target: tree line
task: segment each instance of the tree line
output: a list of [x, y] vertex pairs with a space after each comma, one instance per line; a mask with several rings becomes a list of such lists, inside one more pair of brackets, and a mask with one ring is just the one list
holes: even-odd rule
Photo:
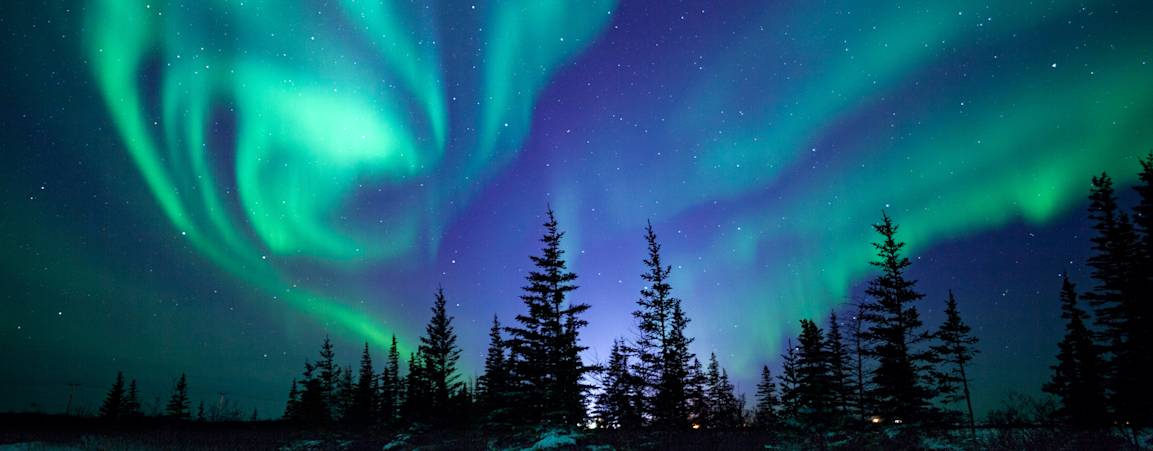
[[[672, 266], [662, 259], [661, 245], [651, 223], [645, 227], [644, 287], [640, 290], [633, 313], [635, 335], [615, 338], [607, 362], [593, 366], [582, 361], [580, 338], [589, 305], [571, 300], [578, 276], [568, 269], [561, 244], [564, 236], [550, 207], [539, 249], [521, 293], [523, 310], [506, 326], [494, 314], [482, 374], [471, 384], [456, 369], [461, 352], [443, 288], [434, 293], [430, 318], [414, 352], [403, 358], [394, 335], [383, 366], [378, 372], [366, 342], [357, 368], [338, 366], [332, 342], [326, 337], [315, 361], [306, 362], [302, 374], [291, 383], [284, 419], [305, 426], [479, 428], [507, 432], [528, 426], [666, 431], [677, 430], [751, 428], [786, 431], [861, 430], [875, 424], [942, 427], [976, 427], [968, 368], [978, 353], [978, 339], [961, 316], [958, 299], [950, 289], [943, 297], [945, 318], [936, 328], [926, 328], [917, 307], [927, 297], [907, 275], [911, 263], [898, 236], [899, 227], [885, 211], [873, 227], [876, 275], [869, 280], [862, 299], [844, 312], [800, 320], [800, 334], [785, 347], [779, 375], [763, 365], [754, 406], [748, 408], [713, 352], [703, 365], [685, 331], [690, 319], [670, 283]], [[1131, 214], [1121, 209], [1108, 174], [1091, 178], [1089, 215], [1095, 234], [1091, 239], [1091, 289], [1081, 294], [1066, 273], [1059, 295], [1067, 332], [1058, 345], [1057, 361], [1043, 390], [1056, 396], [1060, 405], [1056, 421], [1085, 429], [1121, 425], [1134, 430], [1151, 425], [1153, 388], [1141, 377], [1153, 363], [1153, 234], [1153, 153], [1141, 162], [1137, 203]], [[120, 373], [100, 410], [102, 417], [119, 418], [140, 415], [134, 380], [126, 387]], [[169, 417], [190, 418], [186, 384], [182, 374], [166, 409]]]

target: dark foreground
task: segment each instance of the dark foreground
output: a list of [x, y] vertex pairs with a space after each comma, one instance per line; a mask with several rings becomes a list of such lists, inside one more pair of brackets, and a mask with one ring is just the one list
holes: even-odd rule
[[1144, 447], [1135, 445], [1118, 431], [1074, 432], [1045, 427], [985, 428], [977, 430], [975, 438], [969, 430], [916, 431], [908, 429], [880, 429], [856, 433], [800, 434], [743, 429], [726, 431], [708, 430], [670, 433], [593, 430], [576, 432], [540, 431], [511, 434], [494, 434], [483, 431], [422, 431], [418, 428], [402, 432], [326, 430], [300, 430], [292, 425], [277, 421], [237, 422], [174, 422], [156, 418], [145, 418], [132, 423], [111, 425], [98, 419], [32, 414], [0, 414], [0, 450], [286, 450], [372, 450], [405, 449], [448, 450], [523, 449], [774, 449], [788, 450], [832, 449], [1051, 450], [1130, 450], [1149, 449], [1149, 435], [1139, 438]]

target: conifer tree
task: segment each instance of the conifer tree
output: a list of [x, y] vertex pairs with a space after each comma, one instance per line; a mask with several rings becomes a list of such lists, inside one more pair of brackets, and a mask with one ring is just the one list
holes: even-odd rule
[[565, 233], [560, 231], [551, 207], [547, 212], [541, 255], [530, 257], [536, 268], [529, 272], [521, 298], [528, 311], [516, 316], [517, 325], [506, 328], [510, 353], [510, 391], [515, 397], [511, 405], [516, 408], [517, 420], [526, 423], [541, 423], [557, 426], [576, 426], [582, 424], [586, 415], [584, 397], [589, 387], [581, 380], [591, 369], [580, 360], [580, 353], [587, 348], [579, 345], [579, 332], [588, 322], [578, 317], [590, 308], [587, 304], [574, 304], [568, 301], [569, 294], [578, 287], [573, 282], [578, 277], [567, 269], [560, 243]]
[[782, 355], [782, 373], [779, 375], [781, 394], [780, 398], [782, 407], [781, 414], [785, 419], [794, 421], [797, 420], [798, 409], [799, 383], [798, 364], [797, 347], [793, 344], [791, 339], [787, 340], [786, 353]]
[[[297, 379], [293, 378], [284, 413], [283, 418], [287, 420], [295, 420], [299, 418], [297, 412], [299, 401], [299, 395]], [[204, 404], [202, 400], [198, 412], [198, 419], [202, 419]]]
[[352, 408], [355, 396], [355, 386], [352, 377], [352, 371], [350, 366], [342, 369], [335, 390], [335, 396], [336, 404], [334, 408], [335, 413], [334, 418], [338, 418], [343, 422], [348, 423], [352, 423], [354, 419]]
[[971, 430], [975, 430], [975, 419], [973, 411], [966, 366], [979, 351], [974, 347], [979, 340], [971, 334], [971, 328], [961, 319], [953, 291], [949, 290], [945, 310], [946, 318], [935, 334], [937, 342], [932, 348], [946, 368], [938, 373], [939, 389], [945, 403], [965, 402], [968, 422]]
[[182, 372], [176, 383], [172, 394], [166, 406], [166, 416], [179, 419], [187, 419], [190, 415], [190, 403], [188, 393], [186, 375]]
[[631, 430], [641, 427], [641, 414], [639, 410], [639, 380], [631, 373], [628, 350], [620, 339], [614, 341], [610, 354], [609, 361], [603, 373], [602, 380], [602, 392], [597, 396], [595, 413], [597, 421], [607, 428]]
[[1082, 428], [1101, 426], [1107, 421], [1101, 362], [1098, 347], [1095, 343], [1091, 332], [1086, 325], [1086, 312], [1078, 307], [1078, 296], [1076, 288], [1066, 273], [1063, 277], [1061, 293], [1061, 316], [1066, 322], [1066, 334], [1058, 345], [1057, 365], [1051, 366], [1052, 372], [1051, 380], [1042, 387], [1045, 392], [1055, 395], [1061, 403], [1058, 412], [1070, 425]]
[[645, 237], [648, 249], [648, 257], [643, 261], [648, 270], [641, 276], [646, 285], [641, 291], [633, 316], [636, 320], [638, 333], [634, 346], [637, 359], [633, 366], [635, 372], [642, 384], [643, 410], [657, 428], [681, 429], [687, 425], [688, 413], [685, 391], [688, 364], [693, 356], [687, 349], [692, 340], [685, 335], [684, 330], [688, 322], [681, 305], [681, 300], [672, 296], [669, 281], [672, 266], [663, 264], [661, 257], [661, 247], [651, 223], [647, 224]]
[[[1139, 183], [1134, 187], [1138, 194], [1138, 202], [1133, 211], [1133, 223], [1137, 236], [1137, 249], [1135, 253], [1138, 260], [1135, 272], [1137, 276], [1136, 287], [1133, 329], [1137, 334], [1133, 348], [1146, 351], [1137, 353], [1138, 362], [1134, 363], [1135, 368], [1153, 368], [1153, 352], [1148, 352], [1153, 346], [1153, 151], [1140, 161], [1142, 169], [1139, 175]], [[1134, 404], [1153, 405], [1153, 384], [1144, 383], [1137, 385], [1138, 397]], [[1135, 415], [1134, 422], [1143, 426], [1153, 426], [1153, 409], [1146, 409], [1143, 415]]]
[[743, 408], [735, 395], [733, 386], [730, 381], [726, 370], [721, 368], [715, 354], [711, 353], [707, 375], [707, 389], [706, 396], [708, 408], [708, 414], [706, 418], [706, 425], [711, 428], [730, 429], [741, 425]]
[[852, 318], [852, 334], [854, 367], [853, 380], [855, 395], [853, 404], [855, 408], [856, 420], [861, 420], [872, 413], [873, 409], [868, 403], [866, 385], [867, 381], [864, 364], [866, 349], [864, 323], [864, 312], [862, 303], [855, 303], [856, 311]]
[[796, 371], [797, 383], [794, 392], [798, 418], [804, 425], [811, 427], [828, 426], [833, 412], [834, 384], [830, 369], [829, 355], [823, 331], [811, 320], [804, 319], [800, 321], [802, 330], [798, 340], [796, 363]]
[[777, 394], [776, 384], [767, 365], [762, 367], [761, 378], [757, 386], [757, 404], [754, 418], [757, 426], [764, 429], [770, 429], [775, 427], [778, 423], [777, 414], [777, 410], [779, 402]]
[[363, 426], [371, 422], [376, 404], [376, 378], [368, 345], [366, 341], [362, 354], [359, 371], [352, 398], [349, 419], [352, 423]]
[[416, 353], [410, 353], [408, 361], [408, 371], [404, 380], [405, 394], [402, 404], [400, 417], [409, 422], [416, 423], [424, 423], [429, 420], [432, 414], [429, 408], [431, 392], [424, 366], [426, 360], [420, 347]]
[[837, 421], [842, 421], [848, 418], [854, 389], [850, 374], [851, 368], [850, 354], [841, 332], [841, 325], [835, 312], [830, 312], [829, 321], [829, 332], [826, 340], [829, 369], [829, 374], [831, 381], [832, 402], [837, 412]]
[[703, 369], [701, 362], [694, 356], [688, 368], [688, 373], [686, 391], [686, 396], [689, 414], [689, 420], [692, 428], [696, 429], [707, 425], [709, 414], [709, 404], [707, 396], [707, 377]]
[[1093, 177], [1090, 198], [1089, 216], [1096, 234], [1091, 239], [1092, 254], [1086, 262], [1093, 270], [1091, 275], [1097, 283], [1085, 296], [1094, 310], [1099, 337], [1099, 345], [1105, 356], [1105, 387], [1113, 415], [1119, 422], [1131, 422], [1147, 416], [1148, 407], [1143, 401], [1142, 393], [1148, 390], [1143, 382], [1144, 370], [1140, 365], [1148, 358], [1148, 349], [1143, 349], [1139, 338], [1149, 333], [1142, 329], [1138, 315], [1142, 301], [1137, 298], [1141, 277], [1137, 274], [1138, 250], [1136, 234], [1127, 214], [1119, 209], [1111, 178], [1104, 173], [1099, 177]]
[[[206, 421], [205, 404], [203, 400], [201, 400], [198, 405], [196, 417], [196, 421], [201, 422]], [[290, 419], [291, 417], [286, 413], [285, 418]], [[293, 384], [295, 389], [295, 378]], [[294, 393], [290, 393], [291, 396]]]
[[339, 411], [341, 403], [339, 399], [338, 385], [341, 380], [341, 368], [335, 361], [335, 351], [330, 339], [326, 334], [320, 353], [320, 359], [315, 363], [316, 377], [320, 383], [320, 394], [328, 413], [326, 419], [338, 418], [341, 412]]
[[122, 415], [126, 417], [138, 417], [142, 415], [141, 406], [139, 399], [139, 393], [137, 387], [137, 381], [133, 378], [130, 382], [129, 387], [124, 402]]
[[380, 376], [379, 391], [379, 401], [380, 419], [386, 425], [392, 426], [397, 421], [402, 398], [402, 381], [400, 377], [400, 358], [397, 339], [393, 334], [385, 366]]
[[501, 427], [505, 426], [504, 420], [507, 415], [508, 381], [509, 380], [506, 355], [506, 347], [502, 334], [502, 328], [498, 318], [495, 314], [489, 336], [490, 340], [485, 359], [484, 373], [478, 381], [478, 401], [484, 416], [484, 420], [487, 428]]
[[317, 373], [318, 368], [316, 364], [306, 361], [305, 368], [302, 378], [302, 388], [299, 395], [299, 400], [295, 406], [296, 420], [310, 426], [319, 426], [328, 423], [332, 418], [332, 410], [328, 398], [325, 394], [324, 383]]
[[427, 419], [441, 424], [449, 410], [450, 401], [461, 388], [460, 376], [456, 370], [456, 364], [459, 359], [461, 351], [456, 342], [457, 338], [452, 324], [453, 318], [447, 314], [445, 293], [442, 287], [435, 294], [434, 304], [431, 310], [433, 315], [426, 326], [425, 335], [420, 338], [419, 352], [423, 359], [421, 366], [424, 388], [428, 390], [427, 410], [437, 414]]
[[898, 228], [887, 214], [883, 214], [882, 223], [873, 226], [883, 239], [873, 245], [877, 252], [877, 260], [870, 262], [882, 272], [869, 282], [866, 293], [872, 300], [863, 304], [863, 319], [867, 324], [865, 334], [870, 344], [868, 352], [876, 361], [876, 368], [872, 370], [873, 401], [878, 412], [887, 420], [907, 422], [921, 422], [926, 419], [932, 392], [928, 386], [933, 355], [920, 345], [929, 338], [914, 304], [925, 296], [916, 290], [916, 281], [907, 279], [904, 274], [911, 261], [901, 253], [906, 244], [895, 239]]
[[106, 396], [99, 411], [99, 415], [101, 419], [115, 420], [120, 419], [123, 415], [126, 394], [123, 373], [124, 372], [118, 371], [116, 379]]

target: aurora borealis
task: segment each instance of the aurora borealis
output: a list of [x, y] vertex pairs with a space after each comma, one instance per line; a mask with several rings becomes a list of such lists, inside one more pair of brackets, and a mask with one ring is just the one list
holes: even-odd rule
[[951, 287], [983, 343], [976, 369], [978, 412], [1008, 391], [1036, 391], [1057, 348], [1059, 272], [1083, 279], [1087, 227], [1082, 215], [1090, 175], [1108, 170], [1122, 187], [1134, 182], [1138, 157], [1153, 148], [1153, 6], [1147, 2], [907, 2], [892, 6], [858, 1], [715, 2], [609, 1], [331, 1], [327, 2], [95, 0], [24, 7], [0, 5], [4, 35], [2, 166], [0, 350], [29, 367], [0, 369], [0, 386], [25, 385], [19, 393], [0, 393], [0, 409], [24, 408], [33, 400], [57, 410], [65, 383], [81, 382], [94, 400], [118, 368], [137, 375], [146, 391], [163, 391], [176, 372], [188, 371], [194, 398], [225, 390], [242, 403], [273, 413], [282, 403], [288, 380], [328, 333], [349, 363], [363, 340], [379, 351], [393, 332], [406, 344], [417, 338], [435, 287], [444, 285], [464, 343], [467, 372], [479, 364], [490, 315], [513, 316], [546, 203], [558, 211], [572, 268], [581, 276], [577, 298], [590, 304], [587, 359], [603, 360], [614, 337], [627, 332], [640, 281], [644, 220], [652, 220], [674, 266], [673, 287], [685, 303], [699, 354], [715, 350], [746, 391], [760, 363], [773, 363], [801, 317], [821, 317], [858, 294], [869, 271], [871, 224], [888, 210], [911, 247], [930, 325]]

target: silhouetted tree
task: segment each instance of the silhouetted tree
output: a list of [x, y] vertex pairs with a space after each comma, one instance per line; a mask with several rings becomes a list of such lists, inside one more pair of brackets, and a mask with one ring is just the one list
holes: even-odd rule
[[794, 392], [798, 418], [806, 427], [828, 427], [833, 420], [834, 383], [830, 368], [830, 357], [823, 331], [811, 320], [803, 319], [800, 321], [802, 330], [798, 340], [796, 366], [797, 383]]
[[1069, 424], [1083, 428], [1097, 427], [1107, 423], [1107, 415], [1102, 377], [1102, 364], [1097, 346], [1090, 331], [1085, 324], [1086, 313], [1078, 307], [1078, 296], [1076, 288], [1066, 273], [1063, 277], [1061, 293], [1061, 316], [1066, 322], [1066, 334], [1058, 345], [1057, 365], [1051, 366], [1053, 372], [1050, 381], [1043, 386], [1043, 390], [1056, 396], [1060, 401], [1058, 412]]
[[779, 401], [777, 395], [776, 384], [767, 365], [762, 367], [761, 378], [757, 386], [757, 404], [754, 418], [757, 426], [761, 428], [768, 429], [776, 427], [778, 423], [777, 412]]
[[508, 403], [508, 388], [509, 370], [507, 366], [506, 346], [502, 334], [502, 328], [498, 318], [495, 314], [489, 336], [490, 340], [485, 359], [484, 374], [479, 378], [477, 394], [479, 406], [483, 413], [485, 426], [489, 429], [507, 427]]
[[341, 403], [338, 398], [340, 394], [337, 389], [341, 379], [341, 369], [335, 361], [335, 355], [334, 348], [329, 337], [325, 336], [320, 353], [320, 357], [314, 365], [316, 370], [315, 376], [319, 382], [320, 394], [328, 413], [326, 418], [330, 419], [339, 418]]
[[352, 423], [354, 419], [352, 408], [355, 398], [355, 385], [352, 378], [353, 373], [350, 366], [346, 366], [340, 373], [334, 395], [336, 404], [334, 407], [335, 417], [346, 423]]
[[[198, 405], [196, 417], [196, 421], [201, 422], [206, 421], [205, 404], [203, 400], [201, 400]], [[292, 418], [286, 412], [285, 419]], [[296, 382], [294, 378], [293, 383], [294, 390]], [[290, 396], [295, 394], [290, 392]]]
[[873, 245], [877, 252], [877, 259], [869, 263], [881, 270], [881, 274], [869, 282], [866, 293], [872, 300], [863, 304], [863, 319], [867, 325], [864, 334], [869, 343], [868, 352], [876, 361], [876, 367], [872, 372], [872, 387], [871, 400], [880, 414], [888, 419], [910, 422], [922, 422], [926, 419], [930, 400], [933, 393], [928, 386], [932, 361], [932, 353], [918, 348], [928, 337], [914, 303], [924, 297], [915, 287], [916, 281], [905, 278], [904, 272], [910, 265], [909, 259], [901, 254], [905, 244], [894, 239], [898, 228], [887, 214], [883, 214], [882, 223], [873, 226], [883, 239]]
[[699, 428], [705, 426], [709, 416], [709, 403], [707, 397], [707, 377], [703, 369], [701, 362], [694, 356], [688, 368], [688, 373], [686, 391], [686, 396], [689, 414], [689, 419], [693, 428]]
[[376, 395], [376, 377], [368, 344], [366, 341], [362, 354], [358, 376], [353, 393], [349, 415], [349, 421], [355, 424], [363, 426], [371, 423], [377, 402]]
[[188, 394], [186, 375], [182, 372], [176, 383], [172, 394], [166, 406], [166, 416], [179, 419], [187, 419], [190, 415], [190, 402]]
[[855, 394], [853, 405], [855, 409], [855, 421], [861, 421], [873, 411], [867, 397], [868, 390], [866, 388], [867, 380], [864, 363], [867, 350], [865, 340], [863, 303], [854, 303], [856, 311], [852, 318], [852, 335], [854, 368], [853, 379]]
[[633, 370], [641, 382], [643, 401], [642, 410], [657, 428], [685, 429], [689, 417], [685, 389], [688, 373], [687, 368], [693, 355], [687, 350], [692, 339], [685, 336], [684, 330], [688, 322], [681, 305], [681, 300], [672, 296], [669, 281], [671, 266], [661, 263], [661, 247], [651, 223], [647, 224], [645, 236], [649, 256], [643, 261], [648, 270], [641, 276], [646, 285], [641, 290], [633, 316], [636, 320], [638, 333], [634, 347], [637, 358]]
[[427, 421], [433, 414], [430, 409], [431, 388], [424, 367], [426, 361], [422, 349], [418, 347], [417, 353], [410, 353], [408, 361], [408, 371], [404, 379], [405, 395], [402, 401], [400, 417], [408, 422], [421, 423]]
[[128, 417], [132, 418], [142, 416], [141, 405], [139, 398], [139, 393], [137, 387], [137, 381], [133, 378], [130, 382], [129, 387], [124, 402], [122, 416]]
[[1092, 253], [1086, 264], [1093, 269], [1091, 274], [1096, 283], [1092, 290], [1084, 295], [1093, 308], [1099, 336], [1099, 345], [1105, 356], [1105, 387], [1113, 415], [1120, 421], [1128, 421], [1147, 416], [1148, 405], [1143, 402], [1145, 369], [1140, 366], [1148, 357], [1149, 349], [1141, 349], [1140, 337], [1149, 333], [1141, 328], [1139, 314], [1141, 301], [1136, 297], [1141, 284], [1137, 269], [1137, 237], [1128, 215], [1119, 209], [1111, 178], [1105, 173], [1098, 177], [1093, 177], [1090, 195], [1089, 215], [1095, 234], [1091, 239]]
[[[297, 379], [293, 378], [286, 405], [283, 417], [287, 420], [295, 420], [299, 418], [297, 414], [300, 395], [298, 389]], [[204, 404], [202, 400], [198, 412], [198, 419], [202, 419]]]
[[975, 419], [973, 411], [966, 366], [979, 351], [975, 347], [978, 339], [971, 334], [971, 329], [960, 317], [954, 292], [949, 290], [945, 311], [946, 319], [939, 327], [935, 335], [937, 343], [931, 347], [946, 368], [938, 372], [939, 390], [946, 404], [964, 401], [967, 413], [967, 419], [971, 430], [975, 430]]
[[552, 425], [576, 426], [582, 424], [586, 415], [584, 397], [589, 387], [581, 380], [591, 369], [583, 364], [579, 354], [586, 348], [578, 344], [579, 332], [588, 322], [578, 317], [590, 307], [586, 304], [572, 304], [566, 299], [575, 288], [576, 275], [568, 270], [560, 244], [565, 233], [560, 232], [553, 211], [549, 208], [544, 226], [547, 231], [541, 240], [543, 244], [540, 256], [530, 256], [536, 268], [529, 272], [521, 298], [527, 308], [527, 312], [516, 316], [517, 325], [506, 328], [510, 353], [510, 392], [514, 397], [512, 404], [516, 411], [517, 420], [524, 424], [542, 423]]
[[332, 411], [328, 402], [329, 397], [325, 395], [324, 383], [317, 374], [318, 368], [316, 364], [306, 361], [304, 372], [301, 379], [302, 388], [299, 395], [299, 401], [295, 404], [293, 420], [309, 426], [319, 426], [328, 423], [332, 418]]
[[456, 367], [461, 351], [456, 342], [457, 338], [452, 324], [453, 318], [447, 314], [446, 301], [443, 288], [439, 288], [435, 294], [434, 304], [431, 310], [433, 315], [426, 326], [425, 335], [420, 338], [420, 354], [423, 359], [421, 373], [424, 379], [422, 383], [428, 391], [427, 410], [435, 414], [426, 420], [441, 424], [450, 416], [450, 401], [462, 387]]
[[380, 376], [379, 391], [379, 402], [380, 420], [386, 425], [394, 425], [398, 419], [403, 391], [403, 385], [400, 375], [400, 359], [397, 338], [393, 334], [385, 366]]
[[706, 399], [708, 406], [708, 413], [706, 425], [711, 428], [729, 429], [741, 426], [743, 413], [743, 407], [735, 395], [733, 386], [730, 381], [726, 370], [721, 368], [715, 353], [711, 353], [708, 367]]
[[780, 384], [781, 394], [780, 398], [781, 402], [781, 415], [787, 420], [796, 421], [798, 412], [798, 398], [799, 394], [798, 389], [799, 381], [797, 347], [793, 344], [791, 339], [787, 340], [786, 352], [782, 356], [782, 373], [778, 376]]
[[641, 421], [639, 388], [640, 380], [631, 373], [628, 351], [624, 344], [619, 340], [614, 340], [607, 366], [602, 375], [602, 390], [597, 397], [595, 413], [597, 421], [605, 427], [616, 429], [638, 429], [641, 425]]
[[835, 312], [830, 312], [829, 321], [829, 331], [826, 342], [832, 397], [831, 401], [836, 411], [836, 422], [843, 422], [849, 415], [854, 389], [854, 385], [851, 376], [851, 357], [841, 332], [841, 325]]
[[119, 419], [123, 416], [126, 395], [123, 372], [118, 371], [117, 376], [115, 381], [109, 390], [99, 410], [99, 415], [101, 419], [115, 420]]
[[[1133, 365], [1138, 368], [1153, 368], [1153, 352], [1147, 351], [1153, 348], [1153, 151], [1140, 161], [1142, 168], [1139, 177], [1139, 183], [1134, 187], [1138, 194], [1138, 204], [1134, 207], [1133, 222], [1138, 239], [1136, 254], [1139, 259], [1135, 273], [1138, 277], [1136, 290], [1134, 311], [1135, 321], [1133, 328], [1136, 333], [1134, 349], [1141, 350], [1135, 357], [1140, 360]], [[1153, 384], [1143, 383], [1136, 386], [1140, 391], [1137, 403], [1147, 406], [1153, 405]], [[1143, 426], [1153, 426], [1153, 409], [1146, 409], [1143, 414], [1135, 417], [1134, 422]]]

